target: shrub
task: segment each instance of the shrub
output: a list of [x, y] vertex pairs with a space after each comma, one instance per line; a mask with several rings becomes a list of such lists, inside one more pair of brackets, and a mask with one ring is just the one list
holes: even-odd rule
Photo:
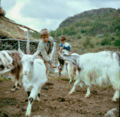
[[111, 37], [111, 41], [114, 41], [115, 39], [115, 37]]
[[120, 46], [120, 40], [115, 40], [114, 45], [116, 46]]
[[100, 45], [100, 43], [98, 42], [96, 42], [96, 45]]
[[51, 31], [50, 34], [53, 38], [54, 37], [57, 35], [55, 35], [55, 31]]
[[80, 34], [78, 34], [77, 37], [79, 39], [81, 39], [82, 38]]
[[94, 48], [94, 44], [92, 43], [89, 44], [90, 48]]
[[90, 39], [88, 38], [86, 38], [83, 44], [83, 45], [85, 48], [89, 46], [90, 44]]
[[69, 30], [67, 34], [71, 36], [76, 34], [75, 30]]
[[116, 36], [120, 38], [120, 31], [118, 30], [117, 29], [115, 33], [116, 35]]
[[111, 45], [111, 40], [109, 39], [105, 39], [101, 41], [101, 45], [103, 46], [106, 45]]
[[87, 31], [83, 29], [82, 28], [81, 33], [86, 33]]

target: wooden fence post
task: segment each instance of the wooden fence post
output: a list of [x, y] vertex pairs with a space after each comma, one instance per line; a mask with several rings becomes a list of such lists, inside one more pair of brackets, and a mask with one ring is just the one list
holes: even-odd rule
[[30, 54], [30, 30], [28, 28], [27, 34], [27, 38], [26, 49], [26, 53], [29, 54]]

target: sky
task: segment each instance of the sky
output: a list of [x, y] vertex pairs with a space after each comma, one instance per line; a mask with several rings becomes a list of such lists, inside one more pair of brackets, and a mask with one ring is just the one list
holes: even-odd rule
[[67, 18], [75, 15], [76, 14], [81, 13], [87, 10], [102, 8], [116, 8], [116, 9], [120, 8], [120, 0], [1, 0], [1, 4], [2, 8], [6, 11], [6, 17], [7, 17], [13, 20], [18, 23], [28, 26], [39, 31], [43, 28], [46, 28], [50, 30], [54, 30], [58, 27], [61, 22]]

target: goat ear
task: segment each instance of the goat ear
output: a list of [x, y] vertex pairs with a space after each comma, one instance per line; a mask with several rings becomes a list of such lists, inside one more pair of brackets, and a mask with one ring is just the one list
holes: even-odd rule
[[24, 54], [20, 48], [19, 47], [18, 51], [20, 55], [20, 57], [23, 57]]
[[33, 59], [34, 59], [39, 55], [40, 51], [38, 49], [33, 55]]

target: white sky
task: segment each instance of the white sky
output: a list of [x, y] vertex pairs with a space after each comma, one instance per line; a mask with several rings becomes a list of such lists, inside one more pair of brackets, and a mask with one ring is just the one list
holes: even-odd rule
[[47, 28], [50, 30], [55, 30], [59, 25], [62, 21], [69, 17], [87, 10], [102, 8], [120, 8], [120, 0], [0, 0], [2, 1], [1, 3], [3, 8], [6, 12], [6, 16], [9, 18], [10, 18], [18, 23], [28, 26], [35, 29], [39, 31], [43, 28]]

